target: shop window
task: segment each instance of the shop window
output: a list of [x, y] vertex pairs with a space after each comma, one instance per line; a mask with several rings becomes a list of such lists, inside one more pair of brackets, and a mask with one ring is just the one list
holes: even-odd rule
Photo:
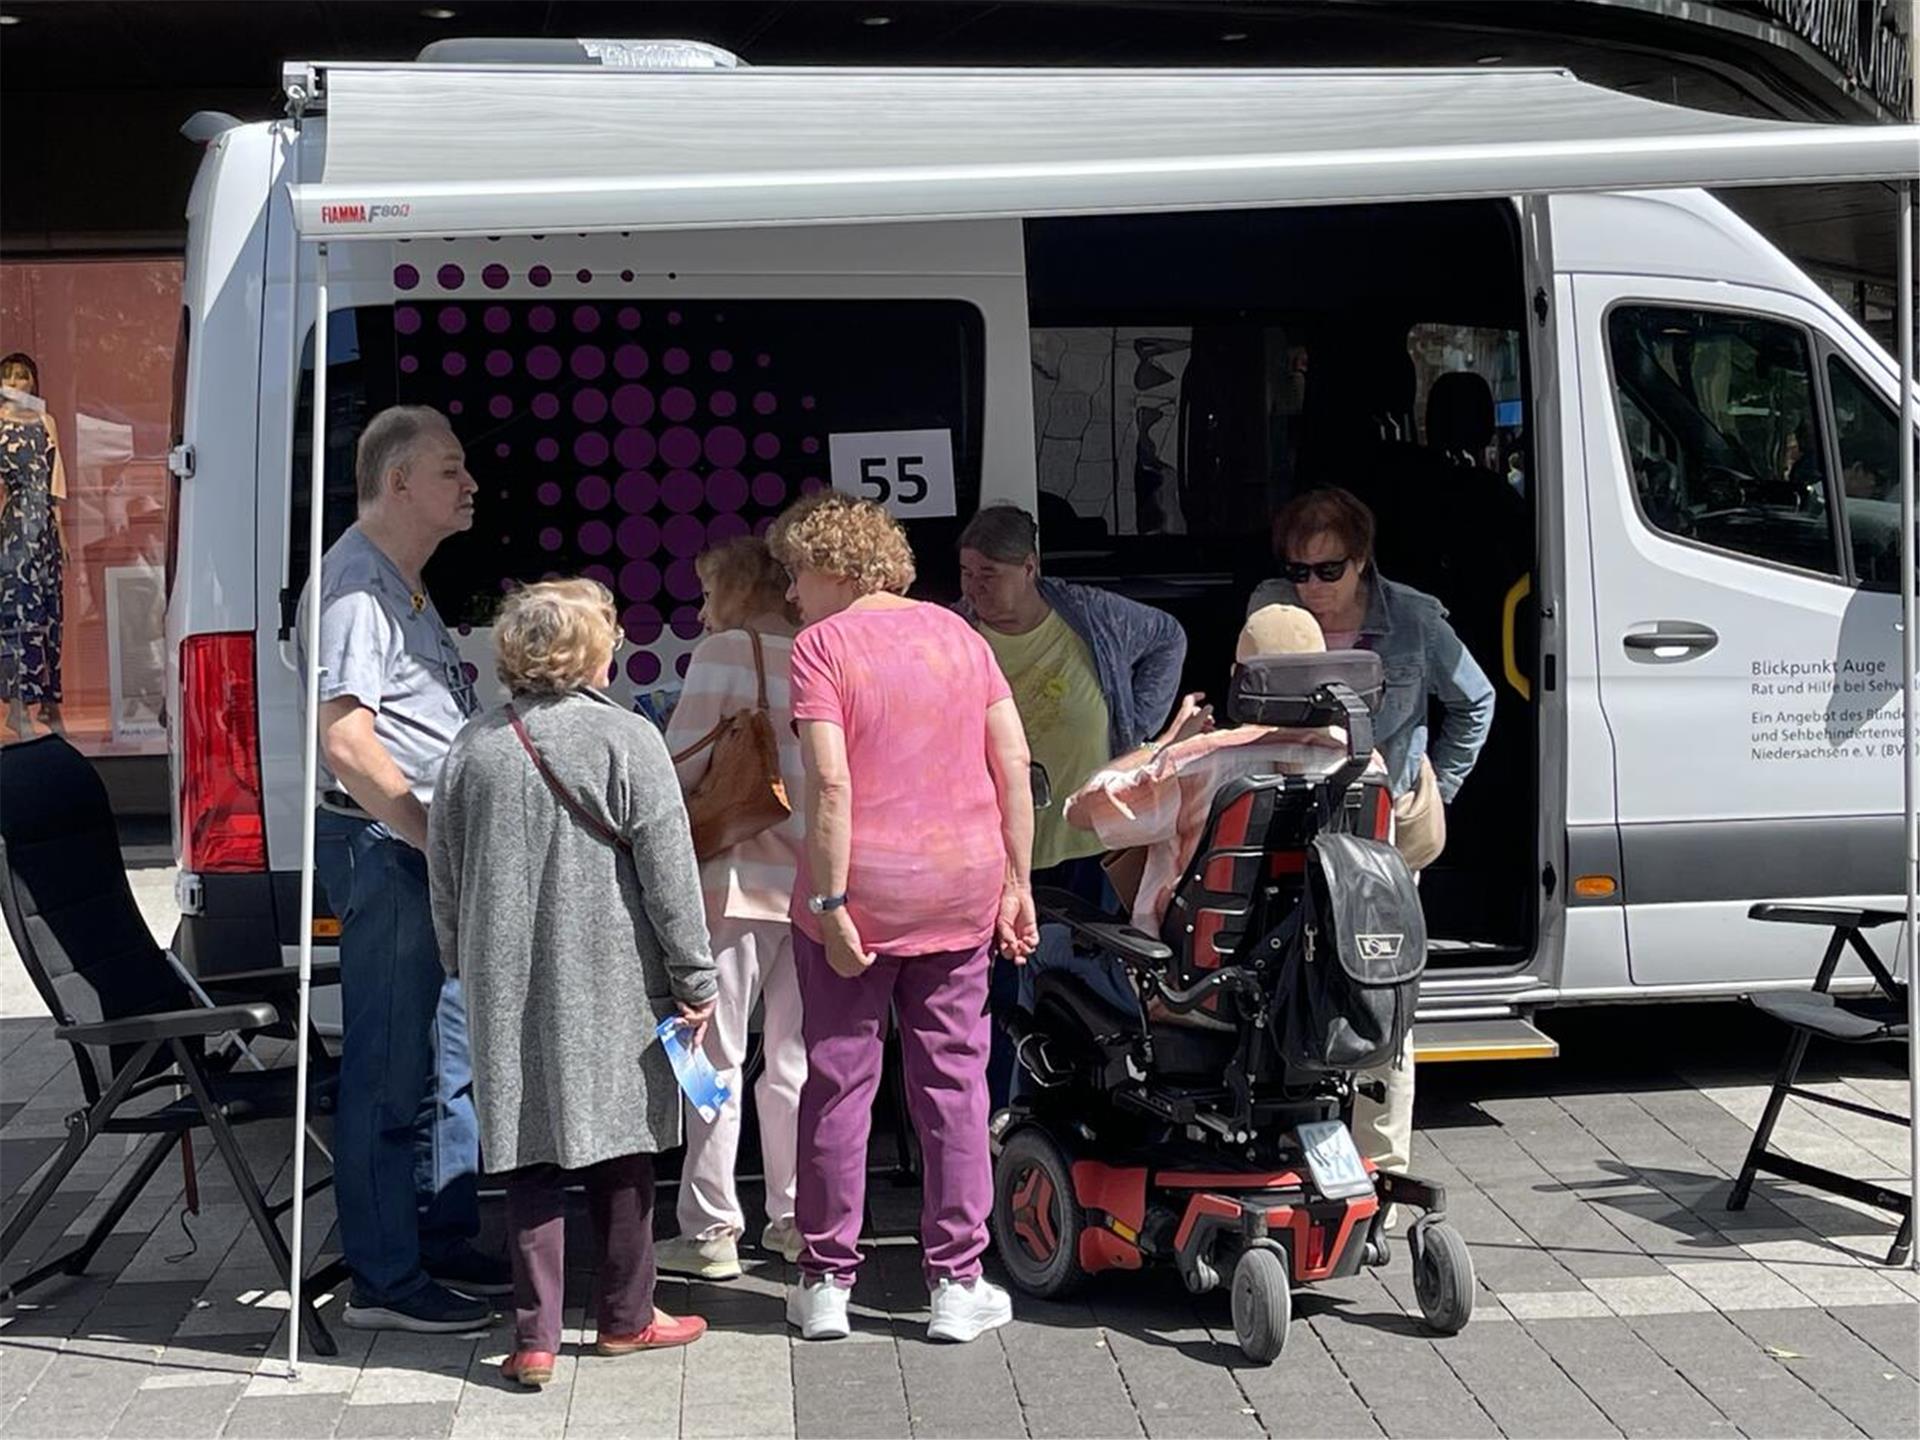
[[1868, 588], [1893, 590], [1898, 580], [1900, 498], [1899, 493], [1898, 420], [1892, 408], [1845, 361], [1829, 356], [1828, 373], [1844, 504], [1855, 575]]
[[95, 756], [164, 754], [166, 554], [171, 495], [167, 465], [172, 384], [181, 303], [182, 263], [178, 258], [0, 263], [0, 353], [26, 352], [38, 367], [41, 395], [57, 438], [66, 494], [56, 505], [61, 542], [59, 564], [23, 565], [24, 483], [9, 469], [7, 504], [0, 518], [0, 589], [12, 586], [10, 633], [0, 643], [0, 742], [59, 726], [82, 751]]
[[1608, 317], [1609, 341], [1629, 463], [1641, 513], [1652, 527], [1677, 538], [1752, 558], [1837, 577], [1839, 551], [1815, 404], [1807, 336], [1795, 326], [1750, 315], [1654, 306], [1619, 306]]

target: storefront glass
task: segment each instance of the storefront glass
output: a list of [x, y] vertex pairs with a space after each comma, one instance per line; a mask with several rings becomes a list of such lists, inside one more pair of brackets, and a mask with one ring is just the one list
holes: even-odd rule
[[49, 565], [46, 544], [34, 542], [29, 495], [38, 465], [31, 407], [11, 402], [0, 428], [0, 484], [6, 487], [0, 522], [0, 675], [0, 743], [58, 727], [91, 756], [164, 754], [164, 621], [168, 530], [170, 417], [183, 266], [178, 258], [12, 262], [0, 264], [0, 354], [25, 353], [34, 362], [66, 493], [52, 505], [60, 538], [60, 562]]

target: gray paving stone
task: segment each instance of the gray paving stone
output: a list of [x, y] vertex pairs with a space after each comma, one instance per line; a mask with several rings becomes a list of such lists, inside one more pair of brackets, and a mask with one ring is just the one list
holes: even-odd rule
[[[1259, 1365], [1240, 1357], [1229, 1359], [1226, 1366], [1269, 1435], [1279, 1440], [1289, 1437], [1324, 1437], [1328, 1440], [1371, 1440], [1383, 1433], [1310, 1323], [1296, 1314], [1283, 1353], [1273, 1365]], [[1230, 1332], [1215, 1334], [1223, 1345], [1235, 1344]]]
[[89, 1354], [63, 1353], [55, 1357], [7, 1419], [8, 1440], [25, 1440], [29, 1437], [100, 1436], [108, 1433], [151, 1370], [146, 1365]]
[[1000, 1332], [991, 1332], [970, 1343], [958, 1345], [931, 1342], [923, 1338], [900, 1340], [897, 1350], [907, 1401], [909, 1422], [914, 1437], [953, 1437], [1024, 1434], [1019, 1399]]
[[681, 1436], [792, 1437], [794, 1418], [791, 1346], [783, 1317], [777, 1315], [749, 1326], [717, 1325], [687, 1353], [679, 1403]]
[[1434, 1342], [1435, 1351], [1503, 1433], [1547, 1440], [1551, 1437], [1586, 1437], [1618, 1434], [1616, 1428], [1520, 1324], [1470, 1324], [1460, 1334]]
[[1784, 1310], [1772, 1312], [1736, 1312], [1729, 1319], [1788, 1366], [1794, 1374], [1870, 1436], [1912, 1435], [1915, 1414], [1920, 1414], [1920, 1386], [1835, 1319], [1817, 1310]]
[[1374, 1419], [1389, 1437], [1455, 1437], [1499, 1435], [1496, 1425], [1437, 1352], [1419, 1322], [1408, 1319], [1382, 1290], [1382, 1305], [1371, 1313], [1354, 1310], [1312, 1316], [1311, 1326]]
[[417, 1403], [346, 1404], [334, 1433], [341, 1440], [359, 1440], [363, 1437], [379, 1437], [383, 1440], [441, 1440], [449, 1434], [454, 1420], [454, 1405], [446, 1402]]
[[274, 1396], [243, 1395], [229, 1414], [223, 1434], [238, 1440], [311, 1440], [332, 1435], [346, 1404], [345, 1393]]
[[1920, 1301], [1900, 1305], [1828, 1307], [1827, 1313], [1880, 1353], [1908, 1376], [1920, 1378]]
[[1140, 1435], [1140, 1424], [1106, 1336], [1085, 1304], [1048, 1303], [1017, 1296], [1015, 1321], [1000, 1333], [1029, 1434], [1051, 1440]]
[[905, 1436], [910, 1430], [905, 1392], [894, 1343], [795, 1342], [792, 1351], [796, 1435], [802, 1437], [844, 1437], [848, 1440]]
[[189, 1440], [221, 1436], [229, 1416], [246, 1388], [246, 1380], [238, 1378], [218, 1384], [144, 1389], [136, 1394], [116, 1422], [111, 1435], [160, 1440]]
[[1859, 1434], [1855, 1426], [1722, 1314], [1693, 1314], [1636, 1317], [1628, 1322], [1638, 1336], [1748, 1436], [1849, 1437]]
[[7, 1417], [15, 1406], [32, 1388], [58, 1353], [57, 1343], [42, 1342], [25, 1344], [13, 1343], [0, 1344], [0, 1430], [4, 1430]]
[[1526, 1330], [1616, 1427], [1629, 1437], [1688, 1437], [1736, 1435], [1736, 1426], [1647, 1345], [1621, 1319], [1571, 1319], [1521, 1322]]

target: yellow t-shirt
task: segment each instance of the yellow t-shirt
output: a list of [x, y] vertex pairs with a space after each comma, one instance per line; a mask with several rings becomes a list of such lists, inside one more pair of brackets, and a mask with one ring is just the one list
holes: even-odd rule
[[1063, 813], [1065, 799], [1108, 760], [1109, 710], [1089, 647], [1053, 610], [1045, 620], [1031, 631], [1018, 635], [1001, 634], [983, 625], [978, 628], [995, 655], [1011, 689], [1034, 759], [1047, 768], [1054, 804], [1036, 813], [1032, 866], [1036, 870], [1103, 851], [1098, 837], [1067, 825]]

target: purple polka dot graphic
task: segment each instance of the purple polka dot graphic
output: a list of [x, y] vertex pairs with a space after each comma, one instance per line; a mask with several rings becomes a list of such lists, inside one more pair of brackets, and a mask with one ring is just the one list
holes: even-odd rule
[[[679, 639], [690, 640], [700, 637], [703, 627], [696, 607], [688, 606], [680, 606], [673, 611], [670, 623], [673, 632]], [[682, 656], [677, 666], [691, 657]]]
[[801, 402], [801, 406], [803, 410], [810, 411], [815, 408], [815, 396], [807, 395], [802, 397]]
[[457, 306], [444, 306], [438, 312], [437, 323], [440, 330], [445, 334], [454, 335], [464, 332], [467, 321], [465, 311]]
[[678, 600], [691, 601], [699, 598], [702, 587], [692, 559], [676, 559], [670, 563], [665, 572], [665, 587], [669, 595]]
[[769, 367], [771, 363], [771, 355], [763, 352], [755, 356], [755, 363], [757, 367], [763, 369]]
[[729, 390], [716, 390], [709, 398], [709, 408], [712, 414], [719, 418], [731, 418], [737, 411], [737, 397]]
[[645, 559], [656, 555], [660, 545], [660, 532], [658, 524], [646, 514], [630, 514], [618, 524], [616, 542], [622, 554], [635, 559]]
[[559, 352], [553, 346], [539, 345], [529, 351], [526, 360], [526, 367], [529, 374], [536, 379], [544, 381], [551, 380], [558, 376], [561, 364]]
[[605, 393], [597, 389], [581, 389], [575, 393], [572, 403], [572, 410], [576, 419], [586, 424], [597, 424], [607, 416], [609, 406]]
[[573, 448], [573, 454], [578, 462], [587, 466], [599, 466], [606, 461], [610, 453], [610, 446], [605, 436], [597, 432], [585, 432], [576, 437]]
[[649, 358], [645, 349], [638, 344], [624, 344], [615, 351], [613, 362], [617, 374], [625, 379], [636, 380], [644, 376], [649, 368]]
[[395, 267], [393, 274], [393, 282], [396, 288], [403, 291], [410, 291], [416, 288], [420, 281], [420, 274], [415, 266], [403, 263]]
[[625, 425], [642, 425], [652, 418], [654, 411], [654, 400], [651, 392], [647, 387], [637, 384], [627, 384], [616, 388], [612, 402], [612, 410], [616, 420]]
[[623, 566], [620, 579], [620, 595], [629, 601], [644, 602], [653, 600], [660, 592], [662, 580], [659, 568], [649, 560], [635, 560]]
[[737, 469], [718, 469], [708, 476], [705, 490], [707, 503], [716, 512], [728, 512], [740, 510], [748, 499], [749, 489], [747, 480]]
[[398, 367], [402, 373], [411, 374], [419, 369], [419, 361], [417, 357], [409, 354], [401, 357], [398, 363]]
[[676, 386], [668, 389], [661, 395], [660, 408], [664, 417], [677, 423], [683, 423], [692, 418], [696, 407], [693, 393], [684, 387]]
[[573, 349], [570, 358], [570, 368], [573, 375], [582, 380], [596, 380], [606, 369], [606, 354], [599, 346], [583, 345]]
[[[622, 616], [622, 623], [629, 640], [638, 645], [648, 645], [657, 640], [662, 632], [663, 622], [659, 612], [654, 606], [642, 604], [628, 607]], [[628, 572], [633, 570], [635, 566], [629, 565], [622, 572], [620, 590], [623, 595], [628, 594], [626, 579]]]
[[[668, 473], [662, 481], [660, 488], [660, 501], [667, 509], [683, 514], [693, 511], [701, 504], [703, 488], [699, 477], [689, 470], [677, 469]], [[667, 458], [663, 451], [663, 459]]]
[[550, 333], [556, 324], [556, 312], [550, 307], [542, 305], [533, 307], [528, 314], [528, 324], [530, 329], [537, 333]]
[[459, 399], [454, 399], [448, 402], [448, 412], [453, 415], [459, 415], [463, 413], [464, 409], [464, 402]]
[[534, 397], [530, 408], [535, 416], [544, 420], [550, 420], [558, 416], [560, 407], [558, 397], [550, 392], [542, 392]]
[[670, 555], [686, 558], [694, 558], [705, 546], [705, 527], [699, 520], [690, 515], [682, 514], [671, 517], [662, 528], [662, 540], [664, 547]]
[[663, 367], [668, 373], [676, 375], [686, 374], [691, 364], [690, 356], [684, 348], [672, 347], [666, 351], [662, 358]]
[[575, 331], [581, 333], [591, 333], [599, 329], [602, 316], [596, 307], [588, 305], [579, 305], [572, 311], [572, 326]]
[[725, 373], [731, 370], [733, 365], [733, 357], [730, 351], [719, 349], [712, 352], [709, 356], [709, 367], [716, 373]]
[[612, 488], [604, 477], [596, 474], [583, 477], [575, 486], [575, 499], [583, 508], [596, 511], [605, 508], [612, 500]]
[[396, 309], [394, 320], [396, 332], [405, 335], [411, 335], [417, 333], [421, 327], [421, 317], [418, 309], [411, 306], [401, 306]]
[[576, 536], [579, 549], [587, 555], [598, 556], [606, 553], [613, 545], [613, 531], [605, 522], [594, 520], [583, 524], [579, 529]]
[[[615, 500], [620, 510], [638, 519], [645, 519], [645, 514], [653, 509], [658, 500], [658, 485], [652, 474], [639, 470], [630, 470], [620, 476], [615, 486]], [[623, 524], [621, 547], [627, 554], [639, 556], [651, 553], [659, 541], [656, 526], [643, 549], [630, 546], [624, 537], [626, 528]], [[647, 520], [650, 527], [654, 522]]]
[[442, 358], [442, 368], [445, 374], [451, 377], [456, 377], [464, 374], [467, 364], [465, 356], [459, 352], [455, 351], [446, 353]]
[[542, 506], [553, 506], [560, 503], [563, 492], [561, 487], [557, 482], [547, 481], [540, 484], [535, 495]]
[[464, 679], [470, 684], [477, 680], [479, 672], [477, 666], [472, 663], [463, 661], [461, 668]]
[[511, 398], [505, 395], [494, 395], [489, 402], [489, 413], [494, 418], [503, 420], [509, 418], [513, 408]]
[[626, 664], [626, 672], [631, 682], [640, 686], [650, 685], [657, 681], [662, 670], [658, 658], [650, 652], [642, 651], [629, 657]]
[[762, 432], [755, 435], [752, 446], [754, 455], [762, 461], [770, 461], [777, 457], [780, 452], [780, 444], [777, 436], [769, 432]]
[[440, 288], [447, 290], [457, 290], [465, 283], [465, 275], [463, 270], [458, 264], [448, 263], [440, 267], [435, 278]]
[[482, 283], [488, 288], [496, 290], [504, 288], [509, 282], [509, 272], [503, 264], [491, 263], [484, 267], [481, 274]]
[[620, 431], [615, 440], [614, 453], [621, 466], [626, 469], [638, 469], [653, 463], [656, 455], [656, 443], [650, 431], [637, 428], [628, 428]]
[[541, 462], [550, 463], [558, 459], [560, 449], [558, 441], [552, 437], [542, 437], [536, 444], [535, 450], [536, 456]]
[[801, 485], [802, 494], [808, 496], [820, 493], [827, 488], [825, 484], [819, 477], [809, 476], [802, 480]]
[[705, 442], [705, 453], [710, 463], [719, 467], [733, 467], [739, 465], [746, 453], [746, 439], [736, 427], [722, 425], [708, 431]]
[[700, 441], [696, 432], [689, 427], [678, 426], [668, 429], [662, 436], [659, 443], [660, 460], [666, 465], [682, 469], [690, 467], [698, 462], [701, 452]]
[[691, 653], [684, 653], [677, 657], [674, 663], [674, 668], [677, 675], [683, 679], [686, 675], [690, 666]]
[[510, 374], [513, 367], [513, 358], [510, 352], [504, 349], [496, 348], [488, 352], [485, 361], [487, 373], [497, 378]]
[[545, 551], [558, 551], [563, 540], [562, 532], [556, 527], [549, 526], [542, 529], [539, 536], [539, 544]]
[[816, 454], [819, 449], [819, 441], [817, 437], [809, 436], [804, 438], [801, 443], [801, 448], [804, 453], [811, 455]]
[[722, 514], [714, 518], [708, 525], [708, 539], [710, 545], [717, 546], [750, 534], [749, 526], [745, 518], [737, 514]]
[[593, 277], [591, 270], [584, 268], [580, 268], [576, 273], [575, 277], [577, 282], [584, 285], [590, 283]]
[[[636, 308], [629, 306], [621, 309], [617, 316], [617, 325], [624, 330], [630, 330], [637, 329], [641, 322], [641, 312]], [[630, 281], [632, 277], [632, 271], [627, 271], [623, 273], [623, 279]]]
[[754, 523], [752, 533], [757, 536], [764, 538], [774, 525], [776, 517], [766, 516]]
[[787, 498], [787, 488], [784, 479], [778, 474], [771, 472], [761, 472], [754, 477], [751, 487], [752, 498], [756, 504], [764, 508], [773, 508], [781, 506]]
[[770, 392], [762, 391], [755, 394], [752, 402], [754, 411], [762, 416], [773, 414], [777, 407], [776, 397]]
[[456, 633], [463, 637], [472, 635], [472, 625], [463, 623], [456, 627]]
[[676, 326], [680, 325], [682, 318], [681, 313], [676, 310], [668, 312], [666, 319], [669, 326]]
[[512, 317], [505, 306], [488, 306], [484, 313], [483, 322], [486, 329], [492, 334], [504, 334], [510, 327]]
[[500, 442], [496, 444], [494, 452], [497, 458], [507, 458], [511, 453], [511, 446], [506, 442]]
[[605, 586], [610, 592], [615, 589], [616, 578], [612, 569], [607, 565], [595, 563], [585, 566], [581, 572], [582, 578], [590, 579]]
[[537, 264], [528, 271], [528, 282], [537, 288], [543, 288], [550, 284], [552, 277], [550, 269], [546, 265]]

